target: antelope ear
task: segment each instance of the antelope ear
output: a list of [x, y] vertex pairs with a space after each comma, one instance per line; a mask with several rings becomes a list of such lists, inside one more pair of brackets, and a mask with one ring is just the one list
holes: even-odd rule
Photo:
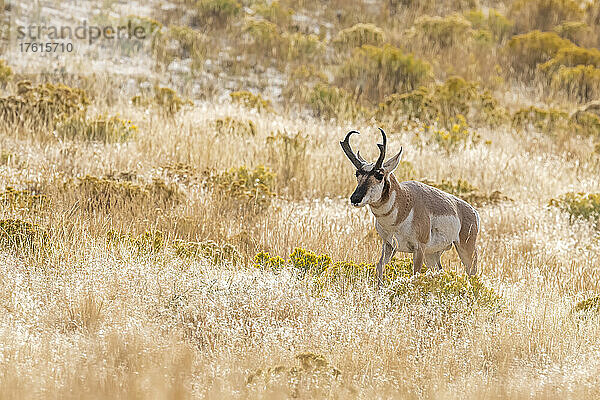
[[394, 156], [385, 162], [382, 167], [383, 167], [384, 173], [388, 174], [389, 173], [393, 172], [397, 167], [399, 163], [401, 154], [402, 154], [402, 147], [399, 152]]

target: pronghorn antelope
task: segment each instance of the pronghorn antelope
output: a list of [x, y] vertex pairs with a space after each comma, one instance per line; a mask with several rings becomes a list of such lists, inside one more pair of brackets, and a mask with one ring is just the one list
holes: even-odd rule
[[380, 128], [384, 144], [378, 144], [380, 155], [374, 164], [366, 161], [360, 156], [360, 152], [354, 153], [349, 143], [350, 136], [358, 131], [350, 131], [340, 144], [344, 152], [356, 168], [357, 186], [350, 198], [352, 205], [356, 207], [369, 206], [376, 219], [375, 227], [383, 242], [382, 254], [377, 266], [377, 273], [379, 284], [382, 280], [383, 268], [397, 251], [413, 253], [413, 274], [419, 273], [424, 260], [428, 267], [442, 268], [440, 256], [454, 245], [469, 276], [476, 273], [477, 254], [476, 241], [479, 230], [479, 214], [470, 204], [452, 195], [438, 189], [416, 181], [398, 182], [393, 173], [398, 165], [402, 151], [384, 162], [386, 150], [386, 133]]

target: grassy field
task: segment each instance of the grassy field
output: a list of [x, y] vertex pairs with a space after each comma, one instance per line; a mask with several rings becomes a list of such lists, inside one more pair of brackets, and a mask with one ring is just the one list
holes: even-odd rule
[[[174, 0], [170, 1], [54, 1], [0, 2], [5, 28], [0, 56], [0, 398], [121, 398], [125, 399], [248, 398], [556, 399], [600, 397], [600, 103], [600, 3], [567, 0], [355, 1]], [[471, 202], [481, 214], [479, 276], [468, 279], [454, 249], [443, 255], [444, 272], [410, 277], [411, 257], [400, 255], [387, 267], [384, 287], [377, 292], [372, 270], [382, 248], [369, 210], [351, 208], [348, 198], [355, 186], [354, 170], [338, 144], [348, 130], [358, 129], [353, 145], [368, 161], [377, 158], [378, 125], [388, 131], [388, 155], [404, 149], [396, 177], [427, 182]], [[73, 43], [74, 51], [45, 54], [21, 51], [20, 43], [53, 41], [47, 38], [18, 38], [17, 26], [81, 26], [140, 25], [147, 35], [142, 39], [60, 40]]]

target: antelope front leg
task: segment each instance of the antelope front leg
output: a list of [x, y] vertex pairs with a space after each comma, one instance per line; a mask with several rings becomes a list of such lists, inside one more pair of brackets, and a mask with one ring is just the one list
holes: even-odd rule
[[413, 253], [413, 275], [415, 275], [420, 272], [423, 263], [424, 255], [422, 248], [420, 244], [418, 244], [414, 252]]
[[379, 288], [383, 282], [383, 267], [388, 264], [391, 259], [395, 253], [395, 248], [387, 242], [384, 242], [382, 249], [382, 254], [376, 268], [377, 273], [378, 287]]

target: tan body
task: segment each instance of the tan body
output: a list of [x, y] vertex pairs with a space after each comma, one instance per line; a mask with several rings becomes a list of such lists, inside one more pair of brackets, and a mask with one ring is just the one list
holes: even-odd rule
[[388, 174], [379, 201], [369, 204], [372, 212], [376, 218], [376, 230], [383, 240], [382, 254], [377, 267], [378, 276], [382, 278], [383, 268], [397, 251], [412, 253], [414, 273], [419, 273], [424, 262], [431, 268], [436, 267], [441, 269], [441, 255], [454, 245], [468, 274], [475, 274], [477, 258], [476, 241], [479, 230], [479, 215], [473, 207], [464, 201], [438, 189], [416, 181], [398, 182], [393, 174]]

